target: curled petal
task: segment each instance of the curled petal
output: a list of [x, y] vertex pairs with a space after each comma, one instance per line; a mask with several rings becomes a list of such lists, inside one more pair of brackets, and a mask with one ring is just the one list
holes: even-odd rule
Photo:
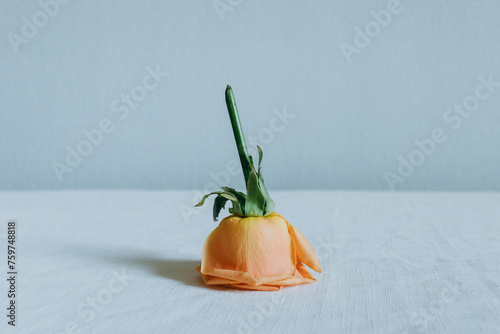
[[321, 269], [319, 260], [314, 250], [310, 244], [307, 240], [298, 229], [290, 224], [281, 216], [280, 217], [286, 221], [290, 235], [291, 235], [295, 245], [297, 255], [297, 259], [315, 271], [321, 274]]
[[302, 263], [298, 263], [297, 266], [297, 271], [296, 276], [297, 274], [297, 272], [301, 276], [307, 279], [312, 279], [310, 280], [316, 281], [312, 275]]
[[201, 275], [203, 280], [206, 285], [219, 285], [232, 284], [239, 283], [236, 281], [227, 279], [214, 276], [206, 275], [202, 273], [201, 272], [201, 265], [196, 268], [196, 269]]

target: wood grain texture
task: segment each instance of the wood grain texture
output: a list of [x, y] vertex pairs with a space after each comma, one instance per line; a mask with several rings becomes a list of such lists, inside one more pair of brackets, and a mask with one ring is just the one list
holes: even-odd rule
[[[499, 333], [500, 326], [500, 193], [300, 192], [275, 192], [271, 194], [277, 203], [277, 211], [299, 228], [315, 249], [320, 259], [323, 273], [314, 275], [318, 281], [312, 284], [285, 288], [278, 292], [255, 292], [205, 286], [195, 269], [200, 262], [203, 240], [216, 225], [211, 220], [210, 206], [192, 211], [186, 221], [179, 210], [192, 204], [193, 194], [189, 192], [157, 191], [66, 191], [62, 192], [0, 192], [0, 226], [5, 226], [8, 219], [17, 218], [20, 278], [19, 324], [14, 333], [65, 333], [73, 325], [82, 333], [394, 333]], [[1, 227], [0, 259], [5, 256], [6, 227]], [[313, 209], [307, 212], [300, 205], [306, 197]], [[0, 325], [0, 332], [5, 333], [10, 331], [4, 320]], [[0, 285], [0, 294], [8, 288], [5, 282]]]

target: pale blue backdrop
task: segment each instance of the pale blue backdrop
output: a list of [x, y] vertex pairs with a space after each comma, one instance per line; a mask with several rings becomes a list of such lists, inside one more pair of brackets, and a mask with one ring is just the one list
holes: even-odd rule
[[208, 189], [218, 182], [243, 187], [236, 163], [237, 155], [224, 102], [224, 88], [230, 83], [234, 89], [248, 143], [264, 147], [264, 176], [269, 189], [472, 190], [500, 190], [500, 1], [367, 0], [361, 1], [260, 1], [238, 0], [204, 1], [82, 1], [78, 0], [0, 1], [0, 9], [0, 189], [140, 188], [145, 189]]

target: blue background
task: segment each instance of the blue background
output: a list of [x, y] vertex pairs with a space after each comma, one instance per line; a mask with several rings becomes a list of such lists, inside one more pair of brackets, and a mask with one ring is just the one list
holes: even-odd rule
[[[2, 0], [0, 27], [0, 189], [140, 188], [145, 189], [211, 189], [213, 179], [242, 189], [242, 175], [226, 171], [238, 158], [223, 97], [226, 83], [234, 88], [246, 137], [255, 137], [264, 148], [264, 176], [269, 189], [355, 189], [390, 190], [387, 173], [401, 177], [392, 188], [399, 190], [500, 190], [500, 87], [489, 94], [467, 118], [446, 111], [474, 94], [482, 76], [500, 82], [500, 1], [400, 1], [400, 5], [387, 1], [122, 1], [71, 1], [55, 5], [51, 0], [17, 2]], [[82, 131], [91, 131], [108, 119], [113, 130], [103, 135], [74, 168], [57, 176], [53, 166], [67, 165], [68, 148], [75, 150], [86, 138]], [[157, 67], [168, 74], [134, 108], [127, 111], [121, 95], [140, 92], [145, 76]], [[431, 154], [415, 153], [419, 148], [415, 142], [432, 138], [433, 129], [442, 129], [446, 140], [436, 144]], [[397, 167], [411, 158], [418, 163], [408, 175], [402, 177]], [[356, 37], [362, 41], [356, 52], [346, 57], [345, 46], [356, 47]], [[294, 115], [282, 127], [275, 113]], [[398, 9], [389, 19], [384, 15], [389, 7]], [[376, 15], [385, 24], [374, 23]], [[40, 3], [46, 4], [45, 15]]]

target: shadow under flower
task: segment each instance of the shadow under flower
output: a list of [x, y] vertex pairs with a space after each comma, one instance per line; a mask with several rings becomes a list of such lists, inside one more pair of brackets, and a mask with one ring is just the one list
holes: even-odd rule
[[130, 249], [111, 248], [103, 245], [90, 247], [87, 245], [65, 242], [53, 242], [53, 245], [57, 245], [58, 252], [63, 252], [69, 255], [74, 259], [76, 257], [90, 258], [94, 261], [98, 260], [113, 264], [118, 264], [135, 269], [143, 270], [155, 276], [163, 278], [177, 281], [189, 286], [207, 288], [213, 290], [234, 290], [221, 286], [206, 286], [196, 268], [201, 264], [201, 260], [185, 259], [172, 259], [164, 258], [160, 255], [150, 254], [146, 253], [142, 250], [133, 251]]
[[214, 290], [227, 290], [229, 289], [221, 286], [209, 286], [205, 285], [200, 275], [195, 268], [200, 265], [200, 261], [179, 259], [166, 259], [143, 256], [135, 256], [137, 257], [123, 258], [116, 259], [115, 261], [123, 264], [130, 265], [145, 269], [157, 276], [177, 281], [187, 285], [208, 288]]

